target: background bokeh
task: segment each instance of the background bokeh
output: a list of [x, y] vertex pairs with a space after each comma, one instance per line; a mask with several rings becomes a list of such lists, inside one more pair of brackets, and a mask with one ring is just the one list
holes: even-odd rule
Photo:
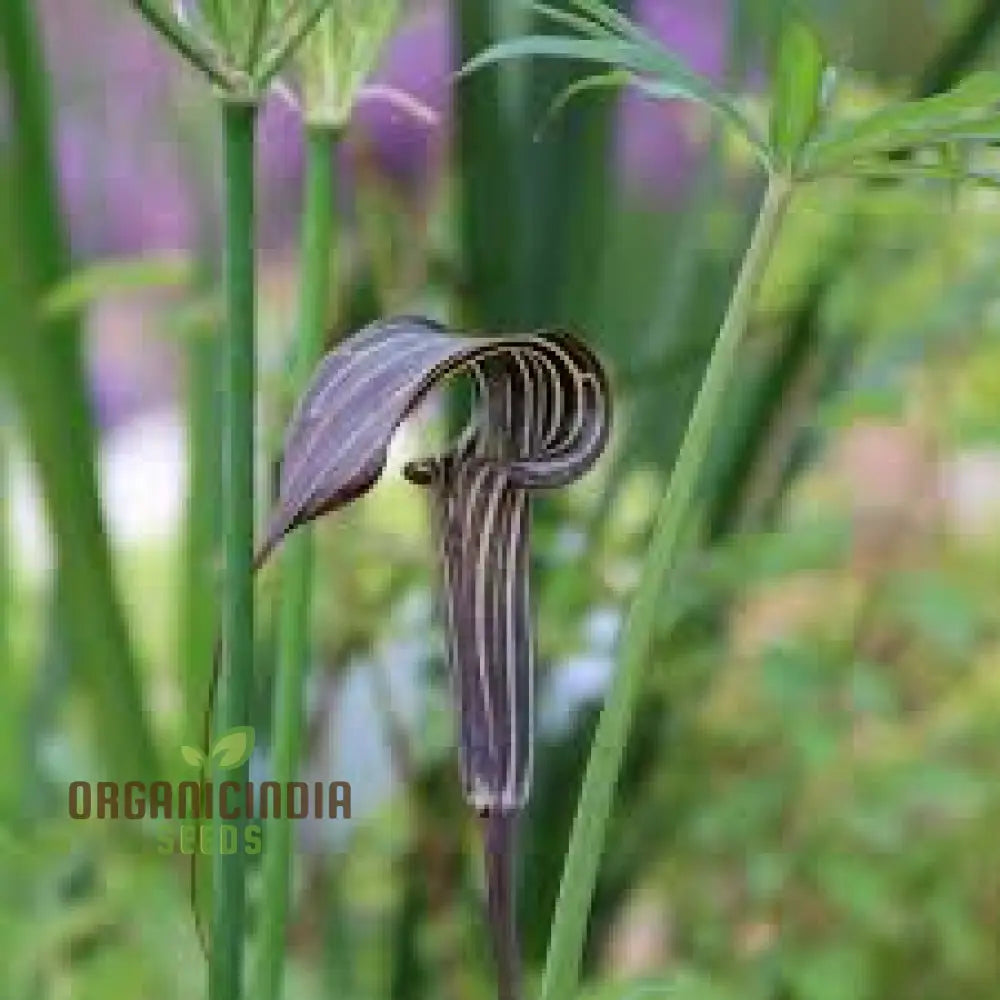
[[[698, 539], [671, 603], [683, 619], [652, 651], [599, 882], [586, 961], [586, 997], [668, 996], [680, 1000], [988, 1000], [1000, 991], [1000, 783], [1000, 195], [945, 184], [829, 183], [799, 194], [767, 281], [699, 500]], [[456, 83], [458, 18], [482, 41], [484, 2], [412, 2], [387, 47], [376, 80], [412, 95], [436, 113], [433, 121], [363, 100], [336, 159], [339, 258], [330, 340], [385, 312], [413, 311], [484, 330], [569, 322], [600, 350], [614, 376], [618, 417], [612, 451], [586, 480], [537, 507], [533, 557], [539, 664], [538, 770], [524, 835], [520, 903], [529, 979], [542, 961], [582, 768], [650, 527], [751, 223], [761, 185], [751, 158], [696, 111], [635, 96], [585, 98], [539, 132], [547, 105], [573, 68], [515, 66]], [[62, 307], [84, 332], [103, 507], [149, 726], [171, 774], [184, 775], [179, 745], [195, 740], [210, 665], [218, 561], [212, 495], [217, 394], [211, 375], [218, 322], [219, 152], [212, 95], [120, 0], [37, 0], [52, 107], [52, 149], [77, 282]], [[299, 823], [287, 992], [293, 998], [477, 999], [491, 995], [476, 832], [459, 794], [423, 498], [397, 475], [401, 460], [449, 423], [439, 400], [412, 421], [374, 494], [318, 527], [317, 640], [309, 691], [307, 778], [352, 782], [353, 819]], [[201, 996], [202, 961], [189, 913], [186, 859], [159, 857], [134, 830], [66, 819], [65, 785], [105, 774], [100, 734], [135, 724], [109, 710], [59, 634], [53, 569], [59, 562], [21, 421], [0, 388], [3, 531], [0, 699], [0, 997], [31, 999]], [[837, 105], [847, 111], [898, 96], [931, 92], [996, 59], [1000, 4], [967, 0], [814, 0], [799, 3], [844, 71]], [[262, 111], [259, 159], [262, 495], [288, 403], [288, 349], [294, 324], [302, 154], [299, 110], [277, 90]], [[636, 0], [631, 12], [698, 70], [760, 101], [784, 4], [767, 0]], [[265, 572], [258, 586], [260, 625], [253, 776], [267, 776], [276, 580]], [[0, 198], [31, 197], [8, 181], [17, 104], [0, 88]], [[143, 261], [127, 272], [94, 264]]]

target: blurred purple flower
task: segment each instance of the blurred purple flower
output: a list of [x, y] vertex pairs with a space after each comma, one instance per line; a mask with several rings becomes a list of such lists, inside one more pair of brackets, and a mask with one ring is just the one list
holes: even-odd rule
[[[193, 108], [182, 63], [134, 12], [95, 0], [41, 0], [40, 6], [49, 64], [53, 67], [59, 175], [75, 253], [82, 258], [112, 254], [121, 255], [193, 246], [198, 236], [198, 196], [194, 186], [208, 171], [191, 171], [191, 149], [185, 149], [178, 133], [178, 118], [214, 114], [212, 102]], [[402, 24], [396, 36], [390, 40], [374, 82], [404, 92], [438, 113], [439, 123], [432, 126], [383, 101], [367, 99], [360, 102], [342, 164], [348, 176], [360, 155], [398, 182], [404, 191], [417, 197], [440, 171], [446, 147], [450, 61], [448, 4], [435, 0]], [[261, 246], [274, 247], [295, 237], [302, 165], [301, 117], [296, 109], [273, 94], [260, 113], [258, 156]]]
[[56, 140], [59, 175], [75, 253], [83, 257], [177, 248], [191, 245], [195, 216], [185, 186], [179, 154], [168, 125], [173, 87], [178, 75], [176, 61], [135, 14], [125, 8], [117, 10], [95, 0], [42, 0], [40, 7], [49, 63], [52, 69], [58, 129]]
[[115, 135], [95, 135], [89, 121], [74, 116], [64, 123], [58, 137], [59, 170], [64, 200], [68, 212], [73, 245], [78, 256], [127, 255], [157, 250], [185, 248], [191, 245], [194, 227], [188, 193], [182, 179], [178, 158], [170, 145], [154, 140], [141, 145], [116, 141]]
[[358, 142], [369, 146], [380, 169], [411, 193], [425, 189], [441, 169], [448, 138], [447, 120], [450, 113], [451, 37], [447, 4], [438, 0], [404, 23], [388, 43], [372, 83], [402, 92], [434, 112], [438, 122], [431, 124], [383, 100], [362, 98], [357, 107], [352, 127], [354, 135], [353, 149], [357, 149]]
[[[191, 151], [178, 140], [177, 118], [212, 114], [211, 102], [192, 107], [181, 63], [131, 10], [96, 0], [39, 0], [59, 111], [59, 172], [77, 255], [122, 254], [193, 245], [198, 234], [199, 200], [190, 161]], [[360, 102], [346, 147], [345, 174], [363, 159], [394, 179], [406, 193], [419, 197], [442, 171], [449, 136], [451, 53], [448, 3], [432, 0], [404, 22], [388, 45], [373, 83], [406, 93], [438, 113], [438, 123], [431, 125], [382, 100]], [[623, 97], [619, 135], [620, 164], [626, 181], [651, 192], [673, 195], [694, 167], [698, 151], [684, 127], [687, 109], [629, 93]], [[302, 163], [301, 125], [296, 109], [274, 96], [261, 113], [259, 154], [261, 235], [265, 247], [294, 237]], [[728, 0], [636, 0], [635, 17], [703, 74], [718, 78], [723, 72]]]
[[[623, 95], [619, 131], [619, 158], [625, 180], [645, 193], [669, 197], [676, 194], [696, 167], [699, 152], [685, 125], [685, 117], [692, 111], [678, 102], [665, 102], [647, 97], [631, 90]], [[729, 0], [701, 0], [696, 4], [686, 0], [636, 0], [634, 16], [650, 33], [684, 60], [692, 69], [718, 81], [725, 73]]]
[[264, 251], [286, 247], [295, 241], [298, 230], [298, 219], [301, 202], [301, 184], [304, 156], [302, 116], [299, 110], [282, 95], [272, 91], [262, 106], [257, 126], [257, 209], [258, 243]]

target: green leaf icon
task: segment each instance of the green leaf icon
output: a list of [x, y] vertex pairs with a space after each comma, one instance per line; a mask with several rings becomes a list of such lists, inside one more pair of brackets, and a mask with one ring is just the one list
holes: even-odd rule
[[254, 727], [246, 726], [236, 728], [223, 735], [212, 747], [211, 755], [220, 768], [227, 769], [236, 768], [248, 760], [252, 752], [254, 744]]
[[186, 763], [194, 767], [200, 767], [205, 763], [206, 758], [203, 752], [198, 748], [188, 745], [183, 745], [180, 747], [182, 756]]

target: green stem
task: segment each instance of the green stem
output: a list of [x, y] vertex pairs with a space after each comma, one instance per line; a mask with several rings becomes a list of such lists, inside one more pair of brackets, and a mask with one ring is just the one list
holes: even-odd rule
[[[303, 690], [310, 651], [311, 612], [313, 572], [313, 545], [310, 528], [301, 528], [286, 541], [282, 558], [277, 671], [273, 736], [273, 779], [281, 784], [295, 780], [304, 726]], [[297, 390], [304, 386], [322, 353], [331, 281], [331, 252], [333, 248], [333, 157], [338, 133], [331, 129], [309, 126], [306, 135], [305, 197], [303, 211], [300, 307], [295, 381]], [[263, 863], [263, 901], [255, 980], [255, 995], [261, 1000], [276, 1000], [281, 996], [292, 855], [292, 831], [287, 815], [267, 821]]]
[[619, 667], [598, 724], [572, 830], [553, 925], [542, 990], [542, 1000], [564, 1000], [575, 995], [592, 897], [619, 770], [627, 739], [642, 670], [647, 668], [661, 594], [671, 589], [673, 574], [720, 408], [731, 381], [756, 292], [767, 265], [792, 189], [784, 177], [774, 177], [770, 182], [720, 332], [714, 348], [666, 492], [659, 509], [641, 579], [624, 626]]
[[188, 446], [188, 485], [184, 532], [183, 580], [180, 603], [179, 656], [185, 708], [184, 738], [198, 745], [203, 737], [206, 673], [211, 665], [218, 621], [218, 577], [220, 488], [218, 467], [221, 451], [219, 444], [220, 403], [217, 390], [217, 377], [219, 369], [219, 341], [215, 330], [199, 329], [192, 333], [186, 348], [186, 407]]
[[[248, 723], [253, 671], [253, 643], [254, 639], [252, 566], [254, 515], [254, 397], [255, 393], [254, 166], [255, 105], [232, 100], [223, 102], [225, 205], [225, 276], [227, 311], [227, 333], [223, 350], [224, 381], [223, 404], [222, 511], [224, 558], [222, 609], [222, 650], [214, 725], [215, 739], [234, 728]], [[241, 849], [244, 818], [226, 821], [216, 809], [214, 844], [219, 845], [224, 825], [237, 826], [237, 848], [232, 854], [216, 853], [214, 860], [213, 915], [209, 977], [210, 1000], [237, 1000], [242, 994], [242, 965], [245, 919], [245, 860]], [[213, 779], [217, 790], [223, 780], [244, 784], [248, 779], [248, 764], [226, 771], [213, 762]]]

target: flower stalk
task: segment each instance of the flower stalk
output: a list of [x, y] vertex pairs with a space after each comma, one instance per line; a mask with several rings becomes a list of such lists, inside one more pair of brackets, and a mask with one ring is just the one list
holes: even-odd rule
[[[296, 394], [304, 390], [321, 356], [333, 277], [335, 211], [333, 166], [339, 136], [348, 123], [361, 86], [373, 68], [381, 46], [393, 24], [397, 7], [396, 0], [335, 0], [303, 39], [292, 70], [305, 124], [306, 159], [302, 227], [300, 294], [294, 382]], [[314, 559], [311, 529], [307, 527], [290, 540], [282, 559], [273, 745], [273, 777], [283, 784], [295, 779], [301, 753], [301, 735], [304, 729], [304, 689], [310, 657]], [[292, 871], [293, 832], [286, 816], [267, 823], [263, 873], [263, 905], [254, 966], [254, 996], [264, 1000], [281, 998]]]
[[657, 513], [647, 557], [623, 630], [620, 662], [598, 723], [573, 826], [552, 928], [541, 995], [544, 1000], [561, 1000], [576, 994], [590, 908], [618, 776], [632, 721], [642, 670], [647, 666], [660, 597], [672, 589], [686, 527], [695, 503], [696, 491], [724, 398], [731, 385], [755, 295], [766, 270], [793, 189], [790, 180], [777, 173], [769, 180], [758, 218], [680, 448], [669, 483]]
[[[281, 588], [278, 625], [278, 655], [273, 738], [273, 779], [281, 784], [295, 780], [304, 728], [304, 688], [310, 654], [314, 558], [312, 528], [308, 526], [289, 540], [281, 560]], [[306, 131], [305, 191], [302, 224], [301, 278], [295, 374], [296, 392], [303, 390], [322, 353], [330, 294], [334, 248], [334, 188], [333, 165], [339, 131], [325, 126], [309, 126]], [[281, 995], [291, 875], [292, 835], [289, 819], [285, 815], [269, 821], [266, 828], [266, 851], [263, 858], [263, 905], [255, 971], [255, 996], [261, 1000], [278, 1000]]]
[[[224, 557], [222, 609], [222, 644], [217, 701], [213, 724], [215, 737], [247, 724], [253, 672], [254, 615], [253, 610], [254, 436], [255, 365], [254, 204], [254, 144], [256, 104], [228, 99], [222, 103], [225, 191], [225, 231], [224, 268], [227, 314], [227, 334], [224, 349], [222, 519]], [[214, 859], [212, 929], [209, 968], [209, 993], [211, 1000], [236, 1000], [241, 996], [245, 914], [245, 859], [240, 850]], [[223, 774], [215, 764], [213, 776], [217, 789], [223, 780], [246, 783], [249, 765], [245, 762], [237, 769]], [[224, 821], [216, 810], [216, 843]]]

